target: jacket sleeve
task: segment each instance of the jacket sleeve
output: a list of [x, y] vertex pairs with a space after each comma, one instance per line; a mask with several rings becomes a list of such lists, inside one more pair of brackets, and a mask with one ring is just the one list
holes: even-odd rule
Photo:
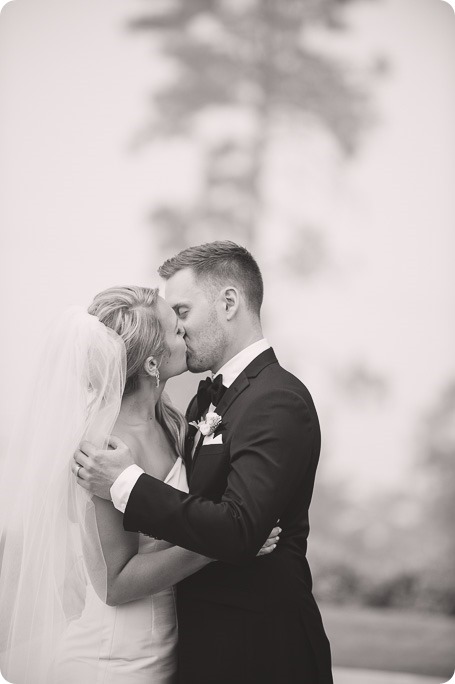
[[226, 490], [221, 501], [216, 503], [202, 497], [181, 492], [146, 474], [142, 475], [132, 490], [124, 516], [124, 528], [129, 531], [140, 531], [215, 559], [235, 564], [241, 564], [254, 558], [284, 509], [289, 498], [301, 484], [312, 457], [317, 427], [303, 398], [292, 391], [283, 389], [270, 392], [250, 407], [239, 423], [231, 442], [231, 463]]

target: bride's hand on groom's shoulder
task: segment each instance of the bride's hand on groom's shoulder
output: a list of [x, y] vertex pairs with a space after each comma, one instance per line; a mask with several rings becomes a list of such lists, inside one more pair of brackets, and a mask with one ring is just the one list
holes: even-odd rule
[[272, 529], [266, 541], [257, 554], [259, 556], [267, 555], [273, 552], [275, 549], [279, 540], [279, 535], [282, 530], [277, 526]]
[[117, 478], [125, 469], [135, 463], [129, 448], [119, 437], [110, 436], [108, 449], [99, 449], [89, 442], [85, 441], [80, 444], [79, 449], [75, 452], [72, 470], [77, 479], [78, 484], [91, 493], [110, 501], [110, 489]]

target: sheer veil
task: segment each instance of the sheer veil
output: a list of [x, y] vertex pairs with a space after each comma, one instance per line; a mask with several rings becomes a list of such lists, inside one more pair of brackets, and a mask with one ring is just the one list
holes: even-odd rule
[[83, 438], [105, 448], [118, 414], [125, 381], [126, 365], [125, 347], [121, 338], [81, 307], [70, 307], [49, 329], [40, 355], [34, 355], [35, 375], [28, 379], [27, 395], [19, 412], [7, 454], [0, 454], [0, 671], [13, 684], [50, 684], [49, 670], [58, 640], [68, 623], [79, 616], [84, 605], [86, 587], [89, 580], [101, 598], [106, 598], [106, 568], [97, 531], [94, 506], [90, 495], [78, 485], [70, 467], [74, 451]]

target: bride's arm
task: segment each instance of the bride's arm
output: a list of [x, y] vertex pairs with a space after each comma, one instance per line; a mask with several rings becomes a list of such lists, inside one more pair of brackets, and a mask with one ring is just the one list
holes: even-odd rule
[[137, 554], [130, 559], [126, 565], [108, 586], [108, 590], [106, 604], [113, 606], [154, 594], [176, 583], [207, 565], [212, 560], [180, 547], [173, 546], [169, 548], [150, 553]]
[[109, 605], [116, 605], [149, 596], [169, 587], [204, 567], [211, 562], [209, 558], [176, 546], [151, 553], [138, 554], [139, 534], [125, 532], [123, 525], [123, 515], [117, 511], [111, 503], [95, 496], [92, 501], [95, 505], [97, 526], [107, 571], [107, 591], [105, 596], [99, 596]]

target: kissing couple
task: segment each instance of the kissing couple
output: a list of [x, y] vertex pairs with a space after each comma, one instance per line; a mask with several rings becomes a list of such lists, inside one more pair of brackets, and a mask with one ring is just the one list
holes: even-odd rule
[[[153, 288], [117, 287], [98, 293], [87, 310], [75, 306], [62, 313], [49, 331], [26, 393], [26, 400], [5, 462], [1, 484], [0, 665], [3, 675], [15, 684], [332, 684], [330, 648], [312, 591], [312, 579], [306, 557], [310, 504], [320, 449], [320, 429], [312, 397], [301, 381], [281, 367], [262, 331], [260, 313], [263, 297], [261, 270], [248, 250], [229, 241], [218, 241], [185, 249], [159, 267], [165, 283], [165, 300]], [[212, 377], [202, 380], [184, 418], [164, 392], [167, 380], [186, 371], [212, 371]]]

